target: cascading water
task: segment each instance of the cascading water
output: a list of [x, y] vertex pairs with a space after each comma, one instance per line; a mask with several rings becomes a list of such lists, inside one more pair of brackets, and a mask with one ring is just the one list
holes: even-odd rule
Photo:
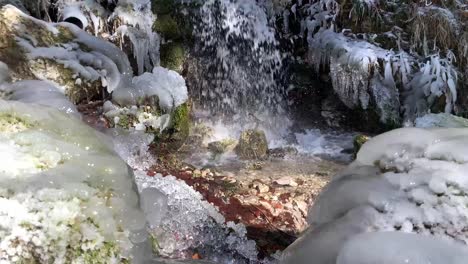
[[274, 121], [280, 116], [284, 116], [285, 111], [284, 88], [280, 83], [282, 72], [282, 56], [279, 50], [274, 29], [270, 24], [265, 8], [260, 5], [254, 0], [207, 0], [200, 10], [200, 19], [195, 27], [195, 49], [196, 64], [191, 75], [191, 89], [195, 97], [199, 99], [201, 106], [205, 109], [209, 109], [211, 114], [234, 119], [236, 123], [248, 123], [252, 121], [265, 127], [275, 127]]

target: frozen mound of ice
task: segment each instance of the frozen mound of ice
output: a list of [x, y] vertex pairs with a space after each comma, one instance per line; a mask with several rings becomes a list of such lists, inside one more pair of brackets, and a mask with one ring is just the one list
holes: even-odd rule
[[26, 103], [34, 103], [55, 108], [68, 114], [80, 117], [80, 115], [74, 104], [69, 101], [60, 89], [51, 83], [37, 80], [32, 80], [28, 81], [19, 81], [12, 84], [5, 84], [0, 87], [0, 92], [6, 93], [5, 99], [23, 102]]
[[188, 93], [184, 78], [174, 71], [166, 69], [162, 67], [155, 67], [151, 73], [145, 73], [140, 76], [133, 77], [133, 89], [128, 89], [124, 88], [118, 90], [113, 93], [113, 100], [121, 105], [126, 105], [130, 104], [135, 105], [139, 99], [155, 96], [158, 98], [160, 108], [164, 110], [169, 111], [184, 103], [188, 98]]
[[408, 263], [412, 264], [443, 263], [464, 264], [468, 256], [468, 250], [465, 246], [441, 239], [437, 239], [432, 237], [410, 234], [399, 232], [374, 232], [357, 235], [345, 243], [337, 259], [337, 264], [401, 264]]
[[[326, 263], [461, 263], [461, 259], [466, 258], [468, 239], [468, 223], [467, 219], [468, 205], [468, 146], [468, 130], [459, 128], [441, 129], [404, 128], [386, 133], [373, 138], [362, 147], [355, 162], [334, 178], [321, 194], [309, 212], [308, 221], [311, 227], [306, 233], [285, 251], [282, 263], [309, 263], [312, 258], [316, 264]], [[407, 255], [407, 262], [390, 253], [392, 250]], [[364, 247], [372, 249], [362, 253]], [[433, 248], [440, 248], [435, 255]], [[399, 233], [413, 233], [414, 235], [404, 235]], [[441, 262], [440, 256], [452, 256], [446, 257]]]
[[[134, 252], [146, 239], [144, 214], [139, 210], [137, 193], [133, 188], [133, 179], [125, 163], [113, 152], [111, 141], [77, 119], [51, 108], [11, 101], [0, 100], [0, 263], [120, 263], [124, 261], [137, 262]], [[144, 255], [149, 256], [151, 252], [139, 252], [138, 256]]]
[[226, 224], [224, 218], [214, 206], [203, 200], [201, 195], [183, 182], [172, 176], [163, 177], [159, 174], [151, 178], [144, 172], [135, 171], [135, 175], [137, 184], [142, 196], [143, 207], [148, 217], [155, 216], [147, 221], [152, 225], [151, 233], [158, 246], [160, 255], [175, 258], [190, 258], [192, 255], [183, 255], [192, 252], [197, 252], [202, 256], [216, 263], [258, 263], [255, 242], [247, 239], [245, 227], [230, 222]]

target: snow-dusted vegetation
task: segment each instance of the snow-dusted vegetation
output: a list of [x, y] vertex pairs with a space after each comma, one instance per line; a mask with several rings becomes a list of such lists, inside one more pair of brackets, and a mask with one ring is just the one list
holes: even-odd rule
[[376, 112], [383, 123], [401, 123], [401, 121], [410, 121], [431, 111], [439, 111], [448, 113], [462, 112], [464, 102], [457, 98], [457, 91], [466, 88], [463, 74], [466, 70], [466, 24], [464, 16], [466, 5], [461, 1], [418, 1], [411, 3], [404, 1], [348, 1], [323, 0], [319, 1], [292, 1], [288, 7], [294, 15], [284, 19], [300, 24], [301, 29], [300, 33], [288, 32], [306, 40], [308, 44], [308, 62], [315, 66], [318, 72], [329, 74], [333, 88], [345, 105], [352, 109], [357, 108]]

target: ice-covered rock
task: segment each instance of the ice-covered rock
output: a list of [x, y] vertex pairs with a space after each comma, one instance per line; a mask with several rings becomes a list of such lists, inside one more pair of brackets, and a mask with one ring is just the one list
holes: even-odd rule
[[91, 36], [75, 26], [68, 23], [49, 23], [30, 17], [11, 5], [7, 5], [0, 10], [0, 30], [1, 34], [0, 41], [4, 47], [0, 52], [0, 59], [9, 66], [14, 80], [29, 80], [33, 79], [48, 80], [56, 83], [67, 96], [74, 102], [78, 102], [91, 99], [102, 93], [104, 86], [109, 93], [122, 86], [127, 87], [131, 85], [132, 68], [125, 54], [111, 43]]
[[151, 251], [134, 253], [146, 239], [145, 226], [145, 218], [138, 205], [138, 196], [133, 187], [133, 179], [125, 163], [114, 153], [110, 140], [75, 118], [48, 107], [0, 100], [0, 242], [0, 262], [8, 263], [25, 262], [48, 262], [65, 263], [70, 262], [87, 263], [91, 262], [104, 263], [138, 262], [136, 257], [151, 257]]
[[138, 100], [154, 96], [158, 98], [159, 107], [163, 110], [168, 111], [174, 109], [184, 103], [188, 98], [188, 93], [184, 78], [176, 72], [160, 67], [155, 67], [151, 73], [143, 73], [145, 74], [133, 78], [133, 85], [134, 89], [128, 89], [128, 87], [123, 87], [120, 89], [115, 91], [113, 95], [113, 101], [114, 101], [122, 105], [137, 104]]
[[374, 263], [387, 264], [401, 264], [406, 263], [415, 264], [438, 263], [447, 263], [460, 264], [465, 263], [468, 256], [468, 249], [464, 246], [449, 241], [438, 239], [433, 237], [410, 234], [399, 232], [372, 232], [358, 235], [346, 242], [337, 259], [337, 264], [370, 264]]
[[7, 65], [0, 61], [0, 93], [1, 97], [5, 99], [19, 101], [27, 103], [34, 103], [52, 107], [62, 111], [66, 113], [80, 117], [80, 115], [74, 104], [70, 102], [59, 88], [52, 83], [44, 81], [34, 80], [16, 81], [18, 82], [11, 83], [10, 73]]
[[464, 118], [449, 114], [445, 113], [440, 113], [438, 114], [428, 114], [418, 118], [415, 121], [415, 126], [422, 128], [432, 128], [436, 127], [449, 128], [463, 128], [468, 127], [468, 120]]
[[[324, 190], [310, 210], [308, 221], [311, 227], [305, 234], [285, 251], [283, 263], [308, 263], [313, 258], [315, 263], [409, 263], [400, 261], [408, 260], [412, 263], [461, 263], [467, 252], [468, 237], [466, 217], [468, 196], [466, 194], [467, 187], [468, 137], [468, 131], [464, 128], [436, 129], [405, 128], [389, 132], [371, 139], [363, 145], [357, 156], [357, 160], [341, 173], [336, 176]], [[415, 234], [413, 235], [393, 234], [396, 232]], [[433, 254], [435, 248], [440, 248], [437, 254]], [[395, 250], [399, 251], [399, 256], [392, 254]]]

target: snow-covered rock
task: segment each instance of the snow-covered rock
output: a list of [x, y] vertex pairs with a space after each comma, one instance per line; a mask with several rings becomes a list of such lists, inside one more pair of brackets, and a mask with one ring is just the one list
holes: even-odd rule
[[[357, 160], [341, 173], [336, 176], [324, 190], [310, 210], [308, 220], [310, 227], [306, 233], [285, 251], [283, 263], [309, 263], [312, 258], [316, 264], [329, 263], [456, 263], [465, 263], [468, 252], [467, 212], [468, 168], [468, 131], [463, 128], [437, 128], [431, 129], [405, 128], [386, 133], [373, 138], [363, 145], [357, 156]], [[414, 235], [405, 235], [401, 233], [409, 233]]]
[[[121, 263], [125, 261], [136, 262], [136, 251], [146, 241], [145, 218], [138, 205], [138, 197], [133, 185], [133, 178], [126, 165], [114, 152], [110, 140], [75, 118], [52, 108], [18, 102], [0, 100], [0, 263], [28, 263], [32, 262], [45, 263]], [[138, 256], [142, 254], [148, 257], [152, 253], [139, 251]]]
[[443, 113], [437, 114], [428, 114], [418, 118], [415, 121], [415, 126], [422, 128], [432, 128], [436, 127], [449, 128], [464, 128], [468, 127], [468, 120], [464, 118], [449, 114]]
[[92, 36], [73, 25], [68, 23], [47, 23], [24, 14], [14, 6], [6, 5], [0, 11], [0, 42], [4, 48], [0, 49], [0, 60], [9, 66], [14, 80], [28, 80], [35, 79], [52, 81], [74, 102], [92, 99], [103, 92], [104, 87], [109, 93], [122, 86], [130, 86], [131, 82], [132, 70], [126, 55], [119, 49], [110, 43]]

